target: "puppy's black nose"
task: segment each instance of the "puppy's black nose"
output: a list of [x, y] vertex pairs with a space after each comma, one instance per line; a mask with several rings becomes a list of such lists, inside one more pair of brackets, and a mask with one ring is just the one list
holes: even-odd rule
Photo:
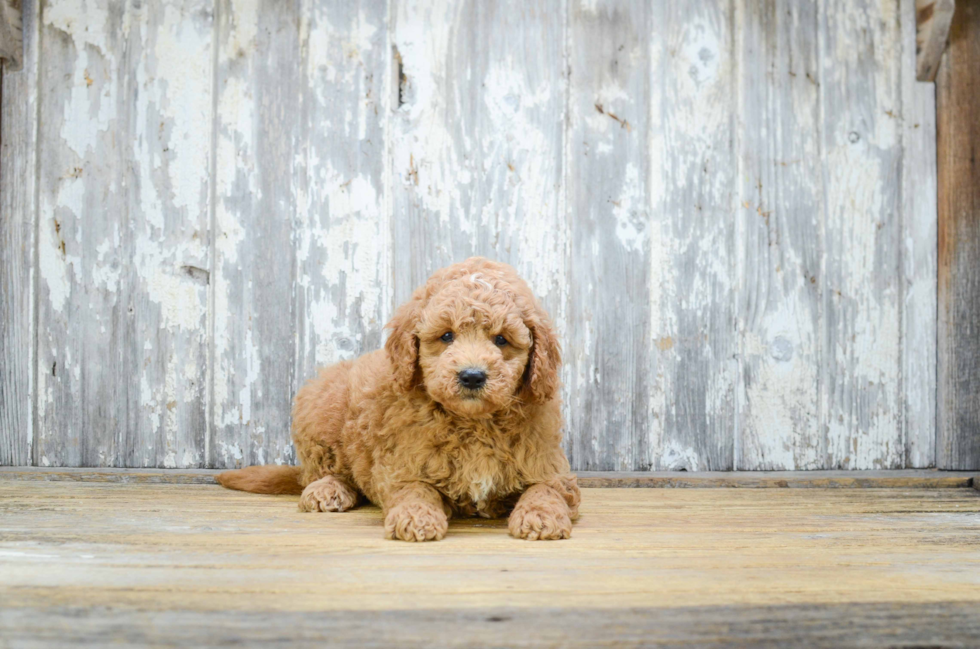
[[487, 373], [481, 370], [474, 368], [462, 369], [458, 374], [458, 382], [465, 388], [473, 390], [482, 388], [485, 384], [487, 379]]

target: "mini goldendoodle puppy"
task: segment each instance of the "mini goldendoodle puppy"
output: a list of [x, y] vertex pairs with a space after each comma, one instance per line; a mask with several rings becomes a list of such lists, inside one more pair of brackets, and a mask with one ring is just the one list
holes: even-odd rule
[[524, 282], [510, 266], [477, 257], [438, 271], [401, 306], [387, 326], [391, 331], [384, 349], [325, 368], [297, 393], [293, 410], [293, 437], [301, 467], [254, 467], [222, 473], [217, 479], [225, 487], [258, 493], [301, 493], [300, 510], [311, 512], [342, 512], [355, 506], [361, 495], [384, 509], [385, 537], [410, 541], [438, 540], [445, 536], [450, 515], [500, 517], [509, 512], [510, 534], [528, 540], [570, 538], [581, 495], [561, 446], [559, 385], [560, 347], [547, 315]]

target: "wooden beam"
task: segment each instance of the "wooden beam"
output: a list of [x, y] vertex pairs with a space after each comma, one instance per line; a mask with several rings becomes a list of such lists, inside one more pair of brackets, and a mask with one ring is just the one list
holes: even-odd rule
[[976, 103], [980, 93], [980, 0], [961, 0], [950, 34], [950, 46], [940, 66], [937, 87], [938, 256], [937, 469], [980, 470], [980, 179], [980, 109]]
[[23, 48], [21, 14], [21, 0], [0, 0], [0, 56], [6, 69], [12, 71], [21, 69], [23, 57]]
[[938, 489], [953, 488], [968, 488], [977, 481], [973, 473], [926, 470], [818, 470], [820, 471], [721, 472], [579, 472], [579, 485], [584, 488], [732, 488], [748, 489], [769, 488], [809, 489], [842, 488]]
[[108, 644], [121, 636], [132, 646], [257, 647], [292, 644], [336, 647], [397, 646], [401, 647], [556, 646], [578, 649], [599, 647], [680, 645], [717, 648], [749, 645], [789, 648], [853, 646], [858, 640], [868, 646], [973, 646], [980, 632], [980, 612], [975, 602], [946, 601], [942, 602], [879, 602], [671, 607], [511, 607], [404, 610], [353, 611], [227, 610], [129, 610], [107, 607], [20, 606], [0, 609], [0, 633], [13, 647], [28, 646], [92, 647]]
[[955, 7], [955, 0], [916, 0], [916, 76], [919, 81], [934, 81], [946, 44]]
[[68, 468], [28, 467], [24, 466], [6, 467], [0, 466], [0, 484], [4, 481], [79, 482], [136, 484], [218, 484], [214, 477], [224, 470], [204, 469], [155, 469], [151, 468], [135, 469], [111, 468]]
[[[974, 473], [927, 470], [814, 471], [732, 472], [692, 472], [676, 471], [642, 472], [578, 472], [579, 483], [582, 488], [897, 488], [906, 489], [967, 488], [978, 483]], [[141, 484], [217, 484], [214, 478], [221, 470], [203, 469], [136, 469], [100, 468], [0, 467], [0, 481], [79, 482]]]

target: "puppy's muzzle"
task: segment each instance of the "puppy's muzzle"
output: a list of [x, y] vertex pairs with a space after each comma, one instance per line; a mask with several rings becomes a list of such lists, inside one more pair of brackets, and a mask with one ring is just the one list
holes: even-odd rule
[[458, 372], [457, 379], [459, 383], [463, 388], [471, 390], [479, 390], [485, 386], [487, 379], [487, 375], [485, 371], [475, 368], [467, 368]]

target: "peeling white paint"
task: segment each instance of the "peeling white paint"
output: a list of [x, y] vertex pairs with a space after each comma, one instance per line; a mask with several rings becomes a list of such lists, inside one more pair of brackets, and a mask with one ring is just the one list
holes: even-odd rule
[[902, 348], [903, 422], [908, 466], [917, 468], [931, 466], [937, 462], [935, 426], [936, 418], [937, 318], [937, 215], [936, 158], [935, 89], [929, 84], [919, 83], [911, 73], [915, 66], [916, 50], [915, 0], [901, 0], [901, 109], [902, 179], [902, 238], [906, 241], [902, 256], [905, 263], [905, 293], [902, 305]]
[[[288, 381], [302, 382], [315, 365], [352, 357], [372, 345], [398, 291], [424, 271], [475, 253], [511, 261], [551, 310], [565, 343], [567, 410], [576, 422], [592, 391], [615, 388], [620, 365], [649, 357], [645, 431], [649, 457], [635, 458], [628, 431], [569, 429], [581, 448], [606, 449], [618, 469], [643, 461], [661, 468], [715, 469], [714, 446], [739, 443], [750, 468], [815, 468], [825, 461], [855, 467], [896, 466], [914, 445], [917, 465], [930, 462], [934, 322], [926, 312], [935, 299], [934, 212], [914, 195], [934, 193], [934, 169], [912, 170], [908, 141], [927, 151], [935, 139], [918, 129], [909, 97], [909, 19], [910, 3], [831, 3], [817, 22], [792, 5], [795, 30], [818, 24], [824, 57], [800, 55], [798, 40], [769, 33], [791, 52], [792, 70], [747, 57], [750, 5], [697, 3], [644, 16], [653, 32], [616, 51], [617, 63], [636, 77], [612, 75], [606, 56], [586, 75], [574, 52], [598, 53], [595, 43], [575, 43], [579, 20], [601, 27], [627, 7], [592, 1], [489, 15], [438, 2], [340, 8], [305, 1], [296, 13], [299, 34], [267, 29], [270, 19], [254, 1], [233, 0], [219, 30], [218, 79], [213, 89], [211, 4], [178, 2], [120, 7], [81, 0], [53, 0], [44, 6], [44, 24], [67, 35], [64, 85], [43, 101], [41, 169], [37, 232], [39, 287], [37, 402], [39, 463], [47, 465], [78, 461], [60, 447], [78, 439], [81, 381], [127, 381], [139, 411], [133, 458], [147, 465], [192, 466], [205, 456], [186, 429], [197, 404], [207, 397], [208, 291], [213, 292], [213, 457], [223, 464], [290, 461], [287, 412], [275, 412], [265, 379], [276, 371], [261, 361], [283, 342], [262, 339], [261, 318], [286, 318], [296, 333]], [[294, 289], [271, 304], [253, 304], [262, 271], [248, 267], [260, 242], [247, 218], [283, 218], [293, 238], [281, 261], [296, 272]], [[118, 322], [136, 339], [142, 366], [135, 375], [104, 380], [78, 347], [90, 333], [105, 341], [120, 334]], [[636, 285], [615, 285], [592, 269], [570, 266], [573, 219], [578, 214], [599, 215], [600, 236], [576, 249], [599, 260], [631, 259]], [[595, 195], [571, 205], [566, 197], [578, 129], [590, 131], [589, 156], [616, 171]], [[269, 75], [267, 41], [297, 46], [300, 86]], [[269, 129], [282, 122], [292, 140], [285, 159], [259, 159]], [[629, 342], [609, 336], [609, 321], [629, 315], [650, 330]], [[616, 313], [571, 304], [575, 295], [622, 294]], [[786, 242], [810, 214], [820, 221], [820, 242]], [[285, 197], [273, 215], [253, 215], [269, 191]], [[785, 165], [776, 189], [753, 185], [773, 165]], [[751, 95], [769, 117], [741, 128]], [[282, 116], [274, 97], [298, 97], [299, 114]], [[406, 85], [396, 94], [391, 44], [398, 50]], [[133, 110], [121, 112], [125, 82], [138, 89]], [[218, 94], [216, 149], [211, 151], [212, 91]], [[93, 451], [94, 462], [113, 464], [119, 448]], [[907, 186], [897, 204], [895, 170], [903, 165]], [[624, 392], [610, 405], [629, 410], [633, 396]], [[786, 141], [795, 143], [790, 160], [777, 157]], [[816, 267], [805, 253], [823, 245]], [[308, 118], [294, 137], [288, 122]], [[749, 130], [760, 146], [741, 143]]]
[[678, 470], [699, 471], [698, 454], [691, 446], [684, 447], [674, 441], [667, 441], [661, 452], [660, 462], [661, 470]]
[[46, 286], [48, 294], [48, 300], [52, 308], [58, 312], [63, 312], [70, 295], [71, 289], [68, 276], [68, 269], [73, 262], [77, 263], [77, 257], [70, 260], [61, 253], [61, 242], [56, 233], [56, 227], [53, 219], [39, 227], [38, 258], [41, 282]]
[[[900, 278], [891, 274], [901, 270], [897, 264], [901, 246], [897, 217], [900, 178], [893, 176], [901, 157], [896, 132], [900, 84], [899, 27], [891, 8], [874, 7], [876, 15], [859, 3], [851, 8], [837, 6], [826, 18], [832, 34], [827, 48], [838, 60], [823, 63], [821, 89], [825, 123], [826, 230], [829, 245], [834, 245], [838, 254], [827, 262], [825, 304], [835, 318], [829, 322], [824, 399], [828, 460], [831, 467], [879, 469], [901, 466], [904, 461], [899, 383], [901, 372], [901, 329]], [[875, 87], [874, 94], [854, 99], [851, 87]], [[875, 58], [875, 65], [865, 64], [869, 57]]]
[[647, 213], [645, 203], [646, 198], [637, 167], [633, 164], [628, 164], [625, 171], [621, 193], [617, 201], [614, 201], [613, 214], [616, 220], [616, 234], [625, 250], [638, 251], [644, 249], [647, 238]]

